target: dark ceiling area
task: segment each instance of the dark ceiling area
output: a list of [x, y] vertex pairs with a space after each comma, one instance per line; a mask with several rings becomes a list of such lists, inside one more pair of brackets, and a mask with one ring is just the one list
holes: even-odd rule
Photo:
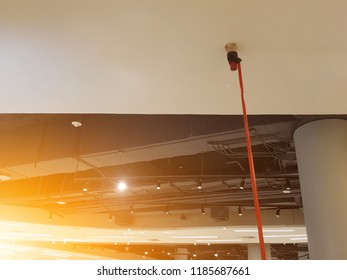
[[[109, 213], [116, 217], [125, 213], [133, 215], [154, 212], [194, 210], [194, 209], [237, 206], [246, 209], [253, 209], [253, 203], [242, 115], [124, 115], [101, 114], [2, 114], [0, 118], [0, 174], [3, 179], [0, 183], [0, 204], [42, 208], [61, 216], [83, 213]], [[296, 160], [293, 134], [296, 128], [305, 123], [322, 118], [347, 118], [347, 115], [329, 116], [258, 115], [249, 117], [250, 128], [261, 210], [278, 209], [297, 209], [302, 208], [298, 170]], [[278, 245], [272, 249], [278, 258], [290, 259], [294, 256], [284, 247]], [[129, 185], [127, 192], [120, 194], [116, 190], [116, 185], [123, 180]], [[245, 259], [244, 247], [240, 246], [235, 249], [239, 257], [232, 256], [224, 258]], [[64, 200], [65, 206], [58, 205], [57, 200]], [[73, 120], [79, 122], [81, 126], [72, 125]], [[211, 258], [207, 253], [200, 258]]]

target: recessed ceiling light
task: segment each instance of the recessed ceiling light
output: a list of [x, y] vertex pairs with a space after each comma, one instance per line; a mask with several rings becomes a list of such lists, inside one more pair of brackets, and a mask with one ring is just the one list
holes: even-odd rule
[[82, 123], [78, 121], [72, 121], [71, 124], [75, 127], [77, 128], [78, 127], [82, 126]]
[[65, 205], [67, 203], [63, 201], [57, 201], [56, 203], [60, 205]]
[[87, 188], [83, 188], [83, 191], [86, 192], [89, 190]]
[[291, 190], [286, 189], [282, 191], [284, 194], [288, 194], [291, 193]]

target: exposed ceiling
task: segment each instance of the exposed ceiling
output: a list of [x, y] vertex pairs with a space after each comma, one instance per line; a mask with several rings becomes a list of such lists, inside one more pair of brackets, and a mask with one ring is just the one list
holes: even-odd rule
[[[192, 246], [190, 253], [208, 251], [212, 259], [216, 250], [220, 256], [227, 256], [228, 250], [223, 253], [220, 244], [244, 244], [257, 242], [252, 192], [241, 116], [209, 115], [131, 115], [109, 114], [2, 114], [0, 120], [1, 135], [0, 140], [1, 167], [0, 202], [4, 208], [2, 218], [6, 226], [10, 220], [14, 228], [3, 229], [0, 238], [4, 241], [16, 240], [31, 248], [46, 246], [61, 250], [61, 243], [68, 242], [79, 248], [78, 257], [85, 246], [96, 250], [101, 247], [117, 252], [131, 243], [134, 252], [142, 246], [166, 247]], [[295, 116], [291, 115], [273, 116], [250, 116], [251, 132], [260, 203], [265, 230], [271, 233], [264, 240], [271, 244], [294, 243], [302, 244], [307, 242], [302, 210], [302, 203], [295, 151], [292, 135], [296, 127], [323, 116]], [[239, 247], [240, 259], [246, 258], [246, 247]], [[277, 256], [293, 258], [293, 252], [288, 256], [278, 248]], [[128, 188], [122, 191], [116, 187], [123, 180]], [[215, 249], [209, 250], [208, 243], [219, 246]], [[238, 234], [240, 227], [244, 229], [244, 234]], [[346, 119], [346, 115], [333, 116]], [[75, 127], [74, 122], [79, 122], [80, 126]], [[41, 248], [37, 253], [42, 258]], [[110, 256], [101, 254], [101, 258]], [[200, 254], [202, 259], [208, 256]]]

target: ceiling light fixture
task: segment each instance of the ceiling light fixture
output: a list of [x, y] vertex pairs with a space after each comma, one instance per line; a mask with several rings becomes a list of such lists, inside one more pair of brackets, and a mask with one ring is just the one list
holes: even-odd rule
[[130, 208], [130, 213], [133, 214], [134, 212], [133, 205], [131, 205]]
[[308, 238], [306, 237], [299, 237], [295, 238], [290, 238], [290, 240], [295, 241], [302, 240], [306, 241], [305, 240], [307, 241]]
[[[264, 229], [263, 232], [293, 232], [296, 230], [292, 229]], [[256, 232], [259, 230], [255, 229], [235, 229], [234, 232]]]
[[201, 189], [202, 189], [202, 180], [199, 180], [198, 187], [196, 188]]
[[277, 218], [280, 217], [280, 208], [277, 208], [276, 211], [276, 216]]
[[127, 184], [123, 181], [122, 181], [118, 183], [118, 190], [122, 192], [123, 191], [127, 189]]
[[289, 180], [287, 177], [285, 187], [283, 191], [282, 192], [286, 194], [292, 193], [291, 192], [291, 185]]
[[206, 214], [204, 206], [201, 206], [201, 214], [204, 215]]
[[242, 177], [240, 184], [240, 187], [238, 187], [242, 190], [243, 190], [245, 185], [245, 181]]
[[200, 238], [211, 239], [215, 238], [216, 239], [219, 237], [215, 235], [211, 236], [194, 236], [184, 235], [186, 236], [182, 235], [177, 235], [179, 236], [170, 236], [170, 238], [181, 239], [196, 239]]
[[112, 220], [112, 214], [110, 212], [108, 219], [109, 222], [113, 221]]
[[[218, 239], [214, 240], [206, 239], [197, 239], [196, 241], [199, 243], [212, 242], [213, 243], [223, 243], [236, 242], [240, 242], [243, 240], [241, 239]], [[210, 243], [208, 243], [209, 246]]]
[[238, 215], [241, 216], [242, 216], [242, 209], [240, 205], [238, 208]]
[[159, 190], [161, 189], [161, 184], [160, 179], [157, 184], [157, 185], [156, 189]]
[[67, 203], [64, 201], [57, 201], [56, 203], [59, 205], [65, 205]]
[[50, 212], [48, 220], [51, 221], [52, 221], [52, 212]]
[[168, 215], [169, 213], [169, 205], [166, 205], [164, 212], [164, 213]]
[[83, 188], [83, 191], [86, 192], [89, 190], [87, 188]]
[[83, 125], [82, 124], [80, 121], [72, 121], [71, 124], [75, 127], [77, 128]]
[[264, 238], [276, 238], [291, 237], [299, 237], [304, 238], [302, 237], [307, 237], [307, 235], [305, 234], [296, 234], [292, 235], [274, 235], [264, 236]]

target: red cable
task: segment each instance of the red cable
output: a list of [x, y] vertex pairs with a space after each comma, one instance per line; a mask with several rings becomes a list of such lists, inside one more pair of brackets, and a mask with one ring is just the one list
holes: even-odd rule
[[248, 121], [248, 118], [246, 110], [246, 105], [244, 97], [244, 92], [243, 81], [242, 76], [241, 65], [239, 62], [237, 65], [240, 88], [241, 92], [241, 96], [243, 115], [244, 125], [246, 137], [248, 156], [249, 166], [251, 178], [253, 195], [256, 217], [258, 230], [258, 234], [260, 246], [261, 259], [266, 260], [265, 246], [262, 225], [262, 221], [260, 211], [258, 196], [255, 173], [253, 157], [250, 137]]

